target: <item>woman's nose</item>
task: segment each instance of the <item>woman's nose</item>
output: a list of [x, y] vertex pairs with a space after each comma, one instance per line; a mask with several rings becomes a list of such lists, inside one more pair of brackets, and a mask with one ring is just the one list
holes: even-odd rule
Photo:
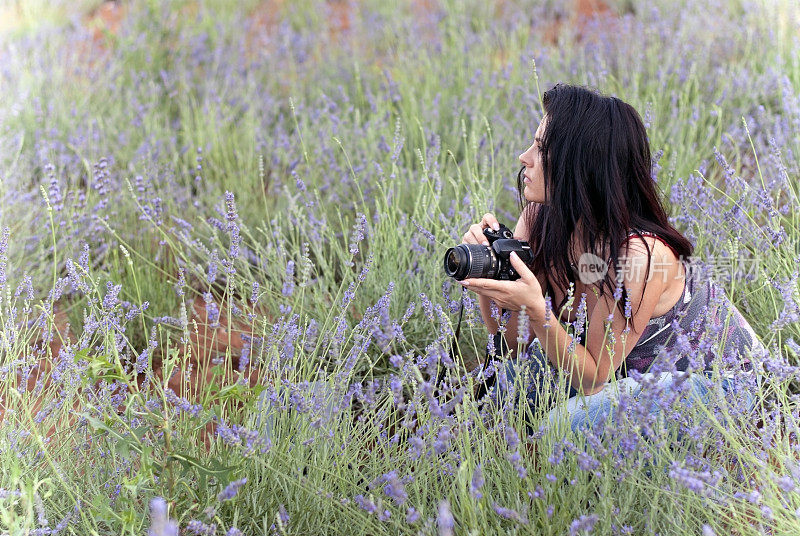
[[526, 151], [519, 155], [519, 160], [522, 164], [526, 166], [531, 167], [531, 164], [529, 158], [528, 160], [528, 155], [530, 151], [530, 149]]

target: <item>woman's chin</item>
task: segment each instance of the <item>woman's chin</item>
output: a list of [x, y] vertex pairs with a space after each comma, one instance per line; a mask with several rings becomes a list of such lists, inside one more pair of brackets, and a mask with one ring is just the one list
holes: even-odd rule
[[536, 195], [532, 192], [531, 192], [529, 187], [526, 187], [523, 192], [523, 196], [528, 202], [543, 203], [543, 199], [539, 196]]

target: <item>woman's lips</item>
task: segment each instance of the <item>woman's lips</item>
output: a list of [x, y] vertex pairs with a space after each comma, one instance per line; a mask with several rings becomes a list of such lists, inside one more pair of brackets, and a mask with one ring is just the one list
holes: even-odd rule
[[524, 175], [524, 179], [523, 182], [526, 183], [531, 183], [531, 180], [528, 176]]

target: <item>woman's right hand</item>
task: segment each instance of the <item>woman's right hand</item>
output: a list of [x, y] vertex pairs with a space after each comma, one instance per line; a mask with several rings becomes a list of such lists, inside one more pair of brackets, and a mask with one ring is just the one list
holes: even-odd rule
[[487, 212], [480, 221], [481, 222], [471, 225], [462, 238], [462, 243], [467, 244], [481, 244], [486, 246], [490, 246], [488, 240], [483, 233], [483, 230], [490, 227], [494, 230], [499, 230], [499, 223], [493, 214]]

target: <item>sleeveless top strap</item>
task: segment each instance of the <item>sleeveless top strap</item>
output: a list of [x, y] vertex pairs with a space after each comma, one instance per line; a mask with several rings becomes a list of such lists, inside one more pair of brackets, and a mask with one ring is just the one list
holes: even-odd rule
[[[655, 233], [648, 231], [640, 231], [641, 235], [645, 236], [649, 236], [661, 241], [669, 247], [678, 258], [679, 255], [672, 245], [669, 244], [664, 238], [660, 236]], [[628, 240], [632, 236], [637, 236], [635, 229], [634, 231], [629, 232], [626, 238], [623, 243]]]

